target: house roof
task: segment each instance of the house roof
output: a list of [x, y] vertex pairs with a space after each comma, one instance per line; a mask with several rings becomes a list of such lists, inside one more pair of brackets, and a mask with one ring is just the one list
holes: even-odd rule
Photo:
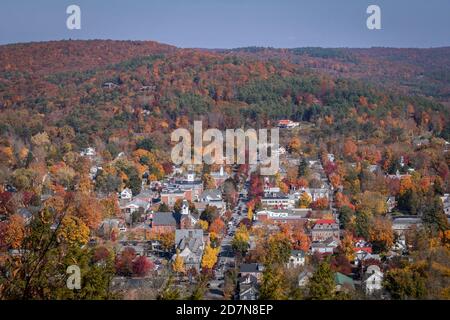
[[241, 298], [242, 297], [246, 295], [254, 295], [258, 293], [258, 291], [254, 284], [248, 284], [250, 285], [245, 285], [245, 287], [241, 288], [241, 289], [239, 294]]
[[366, 273], [372, 274], [373, 272], [378, 271], [376, 272], [381, 272], [381, 270], [379, 266], [375, 265], [371, 265], [367, 267]]
[[153, 214], [152, 226], [175, 226], [176, 228], [177, 222], [172, 212], [157, 212]]
[[165, 189], [161, 191], [161, 194], [164, 195], [184, 195], [184, 191], [180, 189], [171, 188], [169, 189]]
[[253, 273], [258, 272], [262, 272], [262, 265], [261, 265], [257, 263], [251, 263], [247, 264], [241, 264], [240, 266], [240, 270], [241, 274], [242, 272], [246, 273], [251, 272]]
[[208, 200], [222, 200], [222, 195], [221, 191], [216, 189], [217, 190], [206, 190], [202, 192], [199, 198], [201, 199]]
[[324, 241], [315, 241], [311, 243], [311, 248], [333, 248], [337, 247], [337, 244], [335, 240], [331, 238], [329, 238]]
[[355, 247], [352, 249], [356, 252], [363, 251], [369, 253], [369, 254], [372, 253], [372, 248], [370, 247]]
[[204, 243], [203, 238], [203, 229], [177, 229], [175, 235], [175, 239], [176, 247], [180, 249], [180, 250], [184, 250], [185, 248], [189, 248], [191, 252], [195, 253], [195, 254], [203, 252], [203, 247]]
[[305, 256], [305, 252], [302, 250], [291, 250], [291, 256], [299, 256], [303, 257]]
[[331, 219], [320, 219], [316, 221], [316, 224], [336, 224], [336, 221]]
[[239, 282], [240, 286], [245, 285], [253, 284], [257, 284], [258, 282], [257, 278], [253, 275], [249, 274], [246, 275], [239, 278]]
[[338, 285], [348, 285], [354, 288], [354, 283], [353, 279], [341, 273], [337, 272], [335, 275], [335, 283]]
[[298, 280], [302, 280], [302, 279], [311, 277], [313, 273], [311, 268], [307, 268], [301, 272], [298, 277]]
[[132, 205], [142, 208], [147, 208], [149, 206], [149, 202], [141, 199], [135, 199], [133, 200], [127, 204], [127, 208], [129, 206], [134, 206]]
[[264, 200], [271, 199], [289, 199], [289, 196], [284, 193], [280, 192], [267, 192], [269, 193], [265, 193], [262, 199]]

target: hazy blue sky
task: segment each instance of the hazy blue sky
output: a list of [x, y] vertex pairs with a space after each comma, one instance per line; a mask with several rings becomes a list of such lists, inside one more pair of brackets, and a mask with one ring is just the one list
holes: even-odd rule
[[[450, 0], [266, 0], [86, 0], [0, 0], [0, 44], [10, 43], [67, 39], [98, 39], [153, 40], [182, 47], [226, 48], [248, 46], [299, 47], [303, 46], [352, 47], [386, 46], [395, 47], [433, 47], [450, 45]], [[72, 4], [80, 5], [82, 14], [82, 30], [67, 30], [66, 25], [66, 7]], [[367, 13], [366, 8], [371, 4], [380, 5], [382, 14], [382, 30], [368, 30], [366, 26]]]

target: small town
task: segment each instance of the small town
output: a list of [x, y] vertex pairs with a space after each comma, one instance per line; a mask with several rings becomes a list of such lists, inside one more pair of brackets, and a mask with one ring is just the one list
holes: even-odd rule
[[[127, 178], [128, 183], [118, 192], [105, 192], [116, 183], [108, 174], [112, 167], [126, 166], [126, 155], [120, 152], [115, 159], [106, 164], [95, 148], [89, 147], [79, 152], [79, 160], [89, 167], [89, 174], [79, 182], [80, 193], [84, 193], [95, 185], [97, 200], [110, 217], [102, 218], [87, 208], [83, 208], [97, 226], [89, 232], [81, 221], [62, 221], [63, 227], [69, 229], [60, 235], [72, 244], [94, 248], [94, 255], [104, 260], [111, 254], [115, 256], [108, 290], [126, 299], [161, 299], [256, 300], [261, 298], [290, 299], [303, 299], [314, 294], [343, 299], [391, 299], [391, 293], [386, 288], [385, 274], [396, 261], [410, 260], [411, 239], [423, 226], [423, 217], [416, 215], [407, 215], [399, 213], [399, 200], [394, 196], [368, 191], [361, 194], [362, 202], [356, 204], [361, 211], [366, 210], [377, 217], [368, 228], [366, 237], [362, 236], [363, 223], [351, 219], [355, 205], [349, 201], [333, 174], [339, 163], [334, 154], [326, 153], [317, 158], [305, 158], [301, 154], [298, 140], [294, 138], [274, 152], [279, 154], [281, 166], [276, 176], [259, 176], [259, 165], [218, 165], [194, 167], [160, 166], [161, 172], [142, 170], [142, 177]], [[404, 159], [400, 157], [398, 166], [403, 173], [387, 174], [377, 165], [370, 165], [365, 169], [368, 174], [382, 176], [389, 183], [400, 183], [400, 187], [408, 188], [414, 169], [405, 167]], [[41, 195], [41, 206], [54, 205], [62, 191], [55, 190]], [[18, 217], [26, 224], [32, 222], [33, 210], [41, 210], [32, 206], [17, 209]], [[279, 120], [278, 127], [290, 136], [300, 125], [289, 120]], [[450, 218], [450, 197], [447, 193], [439, 200], [447, 223]], [[152, 158], [151, 152], [139, 148], [131, 155], [141, 163]], [[3, 194], [13, 196], [17, 191], [15, 187], [6, 184]], [[20, 256], [24, 253], [21, 247], [9, 249], [10, 254]], [[47, 173], [46, 180], [61, 174], [57, 171]], [[350, 163], [349, 168], [362, 165]], [[82, 208], [90, 203], [78, 203]], [[349, 228], [352, 223], [356, 231]]]
[[[43, 315], [91, 317], [87, 304], [106, 317], [105, 309], [118, 318], [131, 317], [131, 311], [138, 310], [151, 317], [156, 312], [181, 318], [243, 317], [266, 318], [303, 317], [306, 309], [327, 318], [342, 314], [357, 316], [356, 305], [362, 307], [363, 318], [372, 309], [389, 316], [393, 307], [405, 318], [419, 309], [437, 310], [450, 300], [450, 18], [450, 1], [380, 0], [369, 3], [363, 1], [157, 0], [106, 1], [2, 0], [0, 12], [0, 304], [10, 306], [14, 315], [43, 308]], [[23, 308], [17, 301], [34, 304]]]

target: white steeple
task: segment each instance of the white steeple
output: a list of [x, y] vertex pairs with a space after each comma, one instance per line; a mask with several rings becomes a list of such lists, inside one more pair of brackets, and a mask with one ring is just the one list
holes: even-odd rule
[[182, 215], [189, 215], [189, 204], [187, 200], [183, 200], [182, 211]]

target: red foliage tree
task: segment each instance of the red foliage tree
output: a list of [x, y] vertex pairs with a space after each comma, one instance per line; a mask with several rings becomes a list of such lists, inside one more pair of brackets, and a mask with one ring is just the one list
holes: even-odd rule
[[320, 210], [327, 209], [329, 205], [328, 199], [326, 198], [320, 198], [312, 202], [310, 206], [314, 209], [316, 210]]
[[152, 261], [150, 261], [147, 257], [141, 256], [139, 257], [138, 257], [133, 261], [132, 266], [133, 274], [137, 276], [142, 276], [140, 277], [147, 275], [150, 271], [154, 269], [154, 265]]
[[133, 261], [136, 257], [136, 253], [134, 249], [130, 247], [126, 247], [116, 258], [115, 264], [116, 272], [117, 274], [125, 276], [131, 276], [133, 272]]
[[101, 246], [96, 248], [93, 254], [93, 258], [92, 258], [94, 262], [98, 262], [107, 260], [110, 255], [110, 251], [105, 247]]

